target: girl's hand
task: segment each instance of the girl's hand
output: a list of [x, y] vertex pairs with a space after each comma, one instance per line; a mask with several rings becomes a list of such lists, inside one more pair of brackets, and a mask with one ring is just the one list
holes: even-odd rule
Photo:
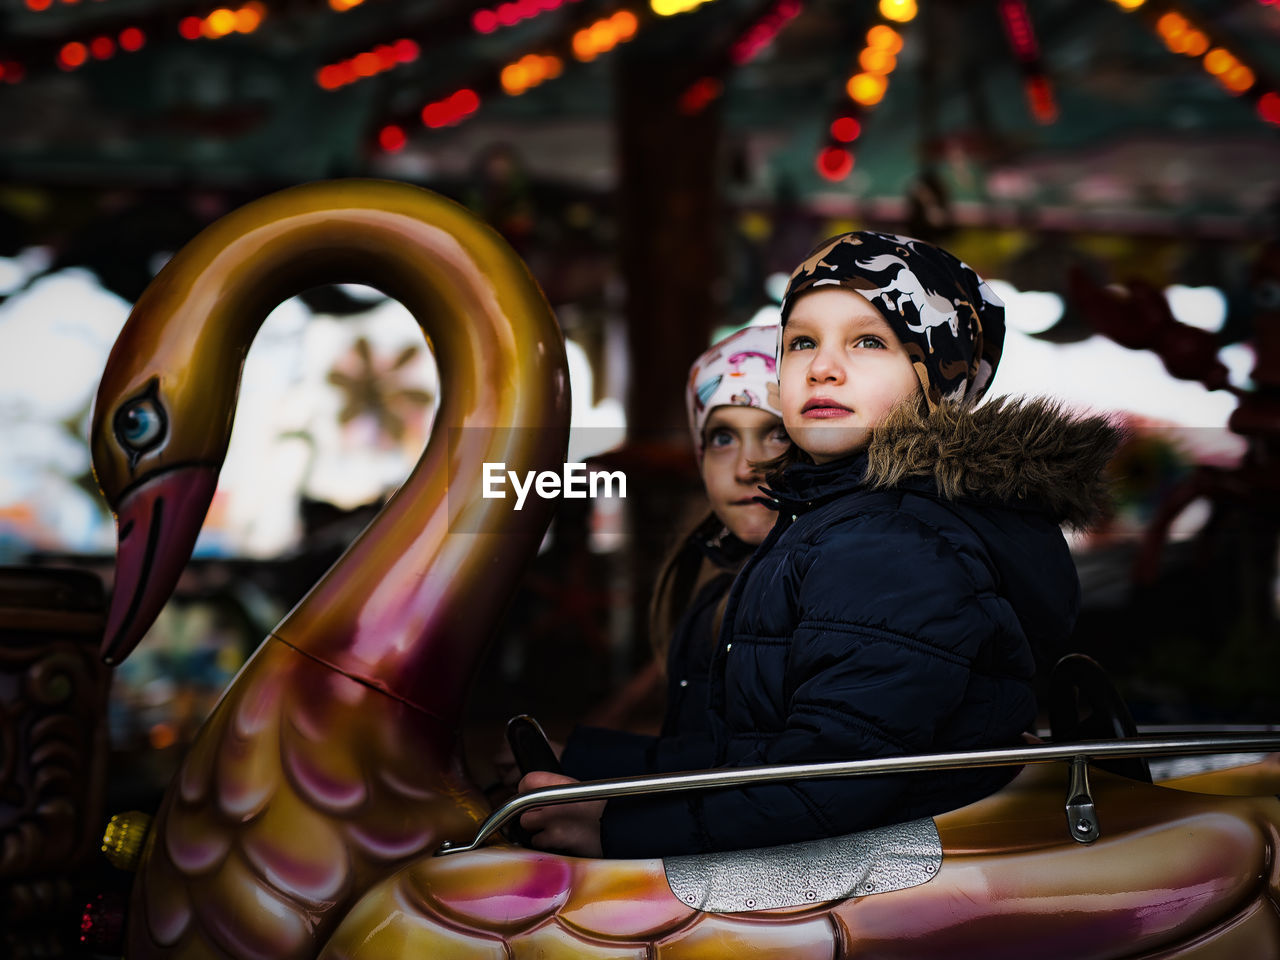
[[[497, 778], [502, 786], [514, 790], [522, 777], [509, 742], [504, 738], [492, 758]], [[565, 745], [553, 740], [547, 740], [557, 759], [562, 755]]]
[[[601, 818], [607, 801], [599, 800], [539, 807], [527, 812], [520, 817], [520, 825], [532, 834], [531, 844], [538, 849], [588, 857], [601, 857]], [[533, 770], [520, 780], [517, 793], [522, 794], [544, 787], [574, 784], [581, 782], [565, 775]]]

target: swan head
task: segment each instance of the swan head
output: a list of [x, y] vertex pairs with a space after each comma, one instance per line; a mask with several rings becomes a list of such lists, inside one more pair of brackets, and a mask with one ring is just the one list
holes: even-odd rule
[[226, 371], [225, 351], [199, 349], [199, 338], [171, 329], [168, 318], [150, 311], [143, 297], [113, 348], [98, 391], [92, 416], [91, 446], [94, 474], [116, 518], [118, 542], [114, 586], [101, 653], [105, 662], [117, 665], [135, 648], [170, 596], [193, 549], [213, 495], [229, 439], [238, 367]]

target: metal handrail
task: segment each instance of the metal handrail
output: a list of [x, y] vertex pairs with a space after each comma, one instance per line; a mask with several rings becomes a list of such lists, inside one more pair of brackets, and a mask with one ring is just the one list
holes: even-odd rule
[[1161, 737], [1082, 741], [1074, 743], [1038, 745], [807, 764], [795, 764], [722, 769], [602, 780], [544, 788], [514, 797], [496, 810], [480, 827], [473, 841], [464, 845], [441, 844], [438, 855], [473, 851], [515, 817], [535, 807], [591, 800], [800, 780], [939, 770], [1019, 765], [1083, 759], [1090, 760], [1127, 757], [1178, 756], [1232, 752], [1280, 752], [1280, 734], [1195, 737]]

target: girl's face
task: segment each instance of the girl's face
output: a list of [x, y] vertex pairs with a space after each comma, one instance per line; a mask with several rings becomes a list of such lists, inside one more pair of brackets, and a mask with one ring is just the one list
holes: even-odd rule
[[757, 545], [763, 541], [773, 524], [776, 513], [754, 500], [761, 495], [758, 486], [764, 479], [761, 472], [751, 467], [752, 462], [769, 460], [782, 454], [790, 445], [780, 419], [767, 411], [753, 407], [725, 405], [714, 408], [704, 424], [704, 450], [701, 472], [706, 492], [713, 511], [730, 532], [747, 544]]
[[835, 286], [806, 293], [793, 307], [783, 333], [783, 351], [779, 367], [780, 399], [786, 430], [797, 445], [820, 464], [855, 453], [867, 444], [869, 433], [896, 403], [922, 389], [908, 354], [884, 318], [872, 304], [852, 290]]

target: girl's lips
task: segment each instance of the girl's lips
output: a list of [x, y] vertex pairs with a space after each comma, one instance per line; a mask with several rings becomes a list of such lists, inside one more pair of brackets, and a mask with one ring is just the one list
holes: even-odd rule
[[803, 416], [821, 418], [837, 417], [852, 413], [851, 409], [836, 401], [823, 397], [817, 397], [806, 402], [801, 411]]
[[842, 417], [851, 414], [852, 410], [837, 402], [823, 398], [819, 398], [807, 402], [802, 409], [802, 416], [806, 418], [821, 419]]

